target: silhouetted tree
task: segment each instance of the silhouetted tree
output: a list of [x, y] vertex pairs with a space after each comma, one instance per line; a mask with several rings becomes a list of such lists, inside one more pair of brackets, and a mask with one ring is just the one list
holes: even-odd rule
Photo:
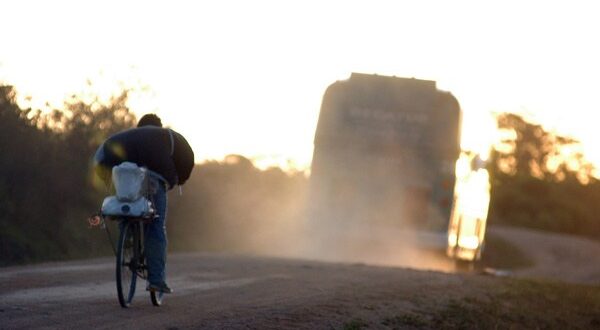
[[593, 176], [594, 167], [583, 155], [578, 141], [569, 137], [560, 136], [546, 131], [542, 126], [528, 122], [520, 116], [507, 113], [498, 116], [498, 127], [505, 132], [507, 137], [493, 151], [489, 168], [492, 187], [490, 210], [490, 221], [495, 222], [600, 238], [600, 222], [596, 215], [600, 213], [600, 182]]
[[592, 179], [593, 167], [591, 163], [584, 158], [579, 141], [572, 138], [558, 135], [547, 131], [540, 125], [529, 122], [519, 115], [504, 112], [497, 117], [498, 128], [507, 133], [507, 137], [502, 142], [502, 146], [494, 149], [492, 155], [492, 170], [515, 175], [533, 176], [542, 179], [559, 181], [577, 178], [583, 182]]

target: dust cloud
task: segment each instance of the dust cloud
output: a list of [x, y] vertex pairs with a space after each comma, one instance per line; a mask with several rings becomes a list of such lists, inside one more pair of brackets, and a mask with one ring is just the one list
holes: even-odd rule
[[[371, 265], [401, 267], [448, 272], [454, 271], [454, 263], [445, 255], [446, 237], [443, 233], [404, 228], [388, 223], [379, 224], [322, 220], [318, 222], [304, 214], [300, 216], [296, 215], [286, 219], [280, 218], [278, 224], [257, 227], [248, 237], [245, 251], [262, 255], [297, 258], [333, 262], [356, 263]], [[306, 209], [299, 206], [298, 209]]]
[[[344, 217], [339, 217], [339, 210], [326, 206], [321, 208], [319, 217], [310, 211], [305, 216], [306, 221], [301, 231], [303, 239], [299, 247], [300, 257], [326, 261], [360, 263], [371, 265], [402, 267], [449, 272], [454, 271], [454, 263], [445, 255], [446, 241], [445, 232], [428, 230], [402, 220], [402, 215], [408, 215], [397, 201], [401, 200], [406, 201], [412, 198], [408, 196], [399, 196], [395, 193], [397, 199], [389, 198], [386, 203], [378, 203], [375, 209], [365, 201], [352, 200], [351, 204], [339, 205], [350, 212], [346, 212]], [[430, 212], [437, 215], [435, 205], [426, 205]], [[305, 210], [310, 210], [309, 204]], [[415, 203], [421, 204], [422, 200]], [[369, 217], [370, 212], [373, 216]]]
[[[361, 182], [361, 177], [351, 176], [337, 182], [336, 192], [301, 173], [287, 173], [277, 169], [260, 170], [254, 167], [250, 161], [241, 156], [231, 156], [223, 162], [215, 162], [199, 165], [186, 185], [183, 196], [172, 194], [170, 198], [168, 228], [170, 249], [182, 251], [203, 251], [236, 253], [375, 265], [405, 267], [443, 271], [452, 271], [453, 265], [445, 255], [446, 239], [445, 230], [434, 229], [400, 221], [409, 216], [426, 216], [430, 219], [442, 218], [436, 205], [432, 205], [420, 195], [413, 196], [411, 189], [386, 189], [390, 180], [388, 175], [376, 184]], [[412, 210], [405, 210], [403, 205], [412, 205]]]

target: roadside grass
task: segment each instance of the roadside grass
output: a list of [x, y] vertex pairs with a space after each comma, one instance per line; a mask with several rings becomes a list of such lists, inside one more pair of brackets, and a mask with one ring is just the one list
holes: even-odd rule
[[428, 322], [424, 316], [414, 313], [408, 313], [397, 316], [389, 317], [384, 319], [381, 323], [384, 326], [395, 329], [395, 328], [400, 327], [404, 329], [409, 328], [421, 328], [427, 326], [429, 322]]
[[462, 299], [452, 299], [431, 318], [431, 325], [437, 328], [485, 328], [490, 329], [513, 328], [546, 329], [550, 328], [563, 329], [587, 329], [600, 327], [600, 288], [587, 286], [528, 280], [509, 280], [506, 285], [492, 290], [486, 298], [467, 297]]
[[[344, 324], [343, 329], [369, 329], [373, 328], [402, 329], [600, 329], [600, 286], [579, 285], [550, 281], [507, 278], [497, 278], [497, 281], [489, 282], [485, 285], [484, 294], [462, 296], [461, 291], [451, 292], [434, 301], [428, 298], [418, 301], [414, 310], [388, 314], [376, 324], [369, 318], [355, 318]], [[534, 262], [526, 253], [507, 241], [497, 236], [489, 235], [486, 239], [486, 244], [481, 260], [476, 267], [481, 269], [488, 268], [511, 270], [533, 266]], [[464, 284], [469, 285], [469, 281]]]
[[359, 318], [355, 318], [355, 319], [345, 323], [343, 327], [344, 330], [357, 330], [364, 329], [369, 327], [369, 324], [365, 321]]
[[577, 285], [554, 282], [527, 280], [506, 279], [490, 287], [487, 295], [476, 297], [472, 296], [462, 297], [449, 297], [433, 304], [423, 301], [419, 303], [419, 308], [411, 313], [402, 312], [397, 315], [385, 318], [374, 328], [405, 329], [600, 329], [600, 287], [596, 286]]

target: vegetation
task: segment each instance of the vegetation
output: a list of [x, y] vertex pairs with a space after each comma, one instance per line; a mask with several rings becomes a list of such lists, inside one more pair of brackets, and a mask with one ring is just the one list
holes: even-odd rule
[[490, 206], [490, 222], [506, 224], [586, 236], [597, 239], [600, 235], [600, 221], [596, 215], [600, 213], [600, 182], [594, 175], [594, 168], [581, 153], [578, 141], [548, 132], [539, 125], [528, 122], [518, 115], [512, 114], [501, 114], [498, 118], [498, 127], [507, 134], [505, 139], [493, 149], [489, 168], [492, 185], [492, 192]]
[[8, 264], [51, 259], [81, 257], [94, 254], [93, 249], [83, 247], [95, 246], [97, 235], [91, 235], [82, 222], [93, 210], [98, 196], [91, 187], [89, 167], [90, 156], [98, 145], [107, 135], [131, 126], [135, 120], [126, 107], [127, 91], [115, 97], [106, 105], [96, 99], [86, 102], [74, 98], [65, 103], [64, 109], [47, 114], [20, 109], [16, 102], [16, 92], [11, 86], [0, 86], [0, 256], [0, 264]]
[[[89, 162], [98, 145], [110, 134], [133, 126], [137, 120], [127, 107], [128, 90], [124, 91], [105, 102], [93, 97], [73, 97], [65, 102], [63, 108], [47, 113], [20, 108], [16, 101], [16, 91], [10, 86], [0, 86], [0, 256], [0, 265], [59, 259], [76, 258], [110, 254], [110, 247], [103, 233], [88, 228], [86, 220], [99, 206], [106, 191], [95, 186]], [[221, 162], [213, 161], [197, 165], [181, 196], [174, 192], [170, 193], [169, 235], [171, 248], [176, 250], [253, 251], [286, 249], [301, 223], [301, 213], [307, 188], [307, 178], [301, 173], [287, 173], [275, 168], [263, 171], [255, 168], [250, 160], [238, 155], [231, 155]], [[509, 133], [506, 139], [494, 149], [489, 168], [492, 180], [491, 223], [502, 223], [595, 237], [600, 237], [600, 223], [595, 216], [600, 210], [600, 182], [592, 175], [594, 170], [578, 150], [578, 141], [552, 134], [514, 114], [503, 114], [498, 117], [499, 128]]]
[[368, 323], [365, 321], [359, 318], [355, 319], [354, 319], [349, 322], [345, 323], [343, 329], [346, 330], [358, 330], [368, 327]]
[[[377, 295], [377, 299], [371, 300], [374, 305], [367, 310], [361, 308], [361, 301], [347, 301], [340, 299], [337, 315], [342, 315], [340, 328], [349, 329], [538, 329], [597, 329], [600, 325], [600, 287], [548, 281], [504, 278], [496, 278], [468, 275], [454, 277], [460, 281], [449, 281], [440, 285], [438, 290], [429, 287], [409, 293], [391, 288], [383, 294]], [[335, 315], [330, 322], [336, 324]], [[366, 299], [364, 295], [359, 296]]]
[[[94, 179], [90, 166], [92, 157], [97, 148], [109, 135], [135, 125], [136, 119], [127, 106], [128, 90], [103, 103], [96, 98], [86, 99], [74, 97], [64, 103], [64, 108], [47, 114], [18, 107], [15, 90], [10, 86], [0, 86], [0, 245], [1, 265], [60, 259], [78, 258], [110, 254], [111, 250], [105, 234], [97, 230], [90, 230], [86, 219], [98, 209], [107, 189]], [[250, 251], [264, 246], [282, 231], [291, 230], [304, 193], [307, 181], [303, 173], [287, 174], [279, 169], [259, 170], [247, 159], [241, 156], [231, 155], [222, 162], [209, 162], [197, 165], [182, 197], [174, 192], [170, 194], [169, 234], [171, 248], [181, 250], [197, 249], [208, 250], [241, 250]], [[114, 237], [116, 233], [115, 225], [110, 225]]]
[[422, 321], [426, 321], [419, 325], [419, 328], [454, 329], [508, 329], [512, 328], [535, 329], [586, 329], [595, 328], [600, 325], [600, 318], [597, 313], [600, 309], [600, 289], [597, 287], [531, 280], [507, 280], [502, 282], [493, 289], [489, 288], [484, 296], [472, 296], [451, 298], [447, 301], [443, 301], [433, 313], [429, 310], [423, 310]]

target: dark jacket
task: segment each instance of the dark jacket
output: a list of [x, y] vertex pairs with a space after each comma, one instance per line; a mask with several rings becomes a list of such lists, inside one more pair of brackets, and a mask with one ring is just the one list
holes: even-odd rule
[[98, 149], [94, 157], [95, 172], [105, 181], [110, 180], [111, 171], [113, 167], [125, 161], [133, 162], [161, 175], [169, 183], [169, 189], [178, 184], [182, 185], [188, 180], [194, 165], [194, 153], [185, 138], [180, 134], [172, 130], [153, 126], [146, 126], [127, 130], [116, 134], [108, 138]]

